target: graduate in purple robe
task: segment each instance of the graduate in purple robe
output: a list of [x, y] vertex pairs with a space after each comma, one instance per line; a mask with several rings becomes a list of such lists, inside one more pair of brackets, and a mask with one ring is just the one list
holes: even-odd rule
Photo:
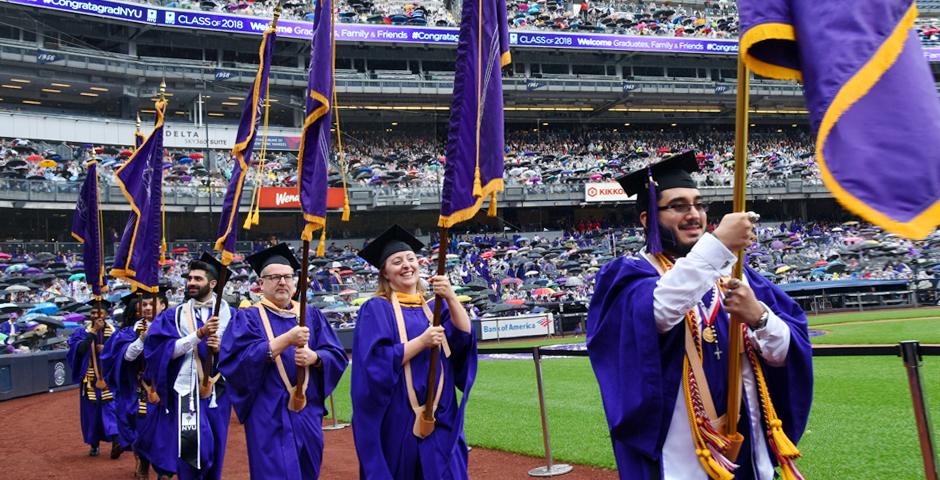
[[[361, 479], [468, 479], [468, 450], [463, 430], [465, 410], [477, 367], [476, 342], [466, 310], [460, 303], [446, 276], [434, 276], [430, 280], [434, 293], [445, 300], [440, 327], [431, 326], [433, 304], [429, 306], [424, 300], [424, 289], [420, 287], [417, 253], [423, 244], [396, 224], [359, 252], [359, 256], [380, 270], [377, 296], [363, 304], [359, 311], [354, 338], [351, 384], [354, 440], [360, 464]], [[427, 393], [427, 382], [431, 348], [442, 348], [439, 357], [434, 430], [424, 438], [419, 438], [415, 419], [422, 413]], [[457, 401], [457, 389], [464, 393], [461, 402]]]
[[112, 441], [111, 458], [116, 460], [123, 451], [120, 445], [112, 391], [105, 383], [99, 360], [104, 343], [109, 339], [115, 329], [107, 323], [106, 319], [111, 303], [104, 300], [91, 300], [88, 304], [93, 308], [89, 313], [90, 324], [86, 327], [76, 329], [68, 340], [69, 349], [67, 359], [71, 369], [72, 382], [80, 383], [80, 416], [84, 442], [90, 446], [89, 456], [97, 456], [99, 452], [99, 442], [104, 441]]
[[12, 313], [4, 316], [7, 318], [0, 323], [0, 334], [6, 336], [0, 344], [13, 344], [17, 336], [23, 331], [16, 324], [17, 315]]
[[213, 316], [216, 280], [209, 278], [217, 274], [214, 266], [208, 265], [203, 258], [199, 261], [191, 262], [187, 279], [187, 301], [162, 312], [150, 327], [144, 343], [145, 369], [160, 397], [159, 407], [153, 415], [149, 415], [138, 437], [138, 443], [147, 453], [148, 459], [160, 476], [176, 475], [181, 479], [208, 479], [221, 477], [222, 455], [215, 449], [225, 447], [225, 438], [218, 438], [227, 433], [227, 422], [223, 433], [213, 430], [213, 424], [218, 425], [218, 416], [230, 415], [230, 406], [219, 388], [200, 393], [200, 387], [209, 367], [209, 351], [217, 352], [220, 344], [219, 334], [232, 318], [232, 310], [224, 301], [218, 316]]
[[[225, 379], [218, 371], [218, 355], [215, 354], [209, 377], [213, 379], [209, 399], [207, 417], [213, 433], [214, 444], [213, 449], [214, 455], [206, 479], [221, 480], [227, 441], [227, 436], [232, 414], [231, 396], [228, 392]], [[224, 288], [220, 274], [225, 267], [214, 256], [204, 251], [200, 259], [190, 263], [187, 278], [187, 296], [193, 304], [199, 318], [211, 316], [216, 302], [216, 296], [221, 294]], [[222, 299], [219, 314], [219, 325], [215, 336], [221, 340], [237, 311]]]
[[[792, 459], [800, 455], [795, 446], [805, 429], [812, 398], [812, 356], [804, 312], [786, 294], [749, 268], [744, 280], [728, 279], [738, 251], [752, 244], [754, 214], [727, 214], [713, 233], [705, 233], [707, 207], [689, 174], [699, 166], [690, 151], [651, 167], [618, 179], [628, 194], [637, 194], [640, 219], [647, 231], [647, 250], [632, 257], [619, 258], [605, 265], [597, 275], [595, 291], [589, 310], [587, 345], [592, 366], [598, 379], [620, 477], [626, 479], [691, 480], [726, 477], [771, 480], [778, 466], [784, 478], [800, 478]], [[726, 439], [720, 434], [726, 408], [727, 382], [728, 314], [737, 315], [746, 326], [744, 336], [747, 353], [742, 358], [743, 395], [737, 431], [745, 438], [737, 458], [726, 458]]]
[[[234, 408], [240, 422], [244, 423], [251, 479], [301, 480], [318, 478], [322, 461], [323, 445], [322, 419], [326, 411], [324, 402], [339, 381], [348, 363], [347, 356], [332, 328], [319, 310], [309, 305], [305, 313], [306, 327], [298, 326], [299, 304], [291, 299], [296, 291], [296, 272], [301, 267], [285, 243], [248, 256], [246, 260], [259, 277], [263, 298], [258, 304], [239, 311], [223, 337], [219, 368], [225, 377]], [[301, 368], [306, 369], [305, 404], [296, 404], [291, 401], [297, 381], [297, 373]]]
[[[132, 450], [148, 410], [147, 393], [142, 382], [142, 375], [144, 368], [144, 339], [148, 330], [149, 320], [152, 316], [153, 299], [148, 296], [142, 296], [139, 301], [135, 292], [121, 298], [124, 305], [120, 327], [107, 342], [101, 356], [101, 360], [105, 378], [114, 391], [115, 413], [117, 420], [120, 446], [125, 450]], [[149, 462], [135, 451], [135, 478], [148, 478], [150, 467]]]

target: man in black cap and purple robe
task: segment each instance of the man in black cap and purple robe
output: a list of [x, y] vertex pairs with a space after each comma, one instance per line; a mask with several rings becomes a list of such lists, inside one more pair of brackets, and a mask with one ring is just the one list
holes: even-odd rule
[[[784, 479], [801, 478], [792, 460], [800, 455], [795, 446], [805, 428], [812, 398], [812, 365], [806, 318], [799, 306], [777, 287], [748, 267], [742, 280], [729, 278], [737, 253], [752, 245], [754, 213], [734, 213], [724, 216], [713, 233], [706, 232], [708, 207], [690, 174], [699, 168], [693, 152], [686, 152], [618, 179], [627, 194], [636, 194], [640, 221], [646, 232], [646, 250], [608, 262], [598, 274], [588, 317], [587, 348], [600, 388], [621, 479], [699, 480], [732, 478], [771, 480], [778, 466]], [[723, 435], [728, 381], [729, 313], [742, 320], [745, 350], [741, 364], [743, 391], [737, 430], [741, 435], [740, 452], [735, 459], [731, 440]]]
[[[236, 414], [245, 428], [251, 478], [295, 480], [318, 478], [324, 443], [321, 425], [326, 409], [324, 403], [339, 381], [348, 363], [346, 353], [324, 315], [315, 307], [308, 305], [305, 314], [305, 326], [299, 326], [300, 304], [294, 300], [299, 263], [286, 244], [279, 244], [249, 256], [246, 260], [258, 276], [263, 296], [262, 300], [254, 306], [239, 311], [222, 341], [220, 370], [227, 380]], [[303, 388], [306, 404], [299, 405], [291, 403], [300, 369], [306, 370]]]
[[122, 451], [118, 437], [118, 430], [112, 391], [105, 381], [103, 370], [100, 363], [100, 357], [103, 347], [114, 331], [113, 327], [107, 322], [108, 312], [113, 304], [103, 299], [93, 299], [86, 303], [92, 308], [89, 314], [89, 325], [76, 329], [68, 339], [68, 347], [67, 359], [71, 369], [72, 382], [80, 384], [80, 410], [81, 426], [84, 442], [90, 446], [89, 456], [97, 456], [99, 452], [99, 441], [112, 441], [111, 454], [113, 459], [117, 459]]

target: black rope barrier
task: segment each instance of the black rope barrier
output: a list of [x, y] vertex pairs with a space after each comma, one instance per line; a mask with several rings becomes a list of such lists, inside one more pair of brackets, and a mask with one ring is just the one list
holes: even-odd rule
[[[901, 356], [901, 351], [898, 344], [889, 345], [814, 345], [812, 349], [814, 357], [855, 356]], [[477, 349], [479, 355], [533, 355], [532, 347], [497, 347], [491, 348], [486, 347]], [[587, 357], [589, 353], [585, 350], [567, 350], [559, 348], [553, 348], [539, 347], [539, 354], [544, 357]], [[940, 356], [940, 345], [920, 345], [918, 351], [921, 356]]]

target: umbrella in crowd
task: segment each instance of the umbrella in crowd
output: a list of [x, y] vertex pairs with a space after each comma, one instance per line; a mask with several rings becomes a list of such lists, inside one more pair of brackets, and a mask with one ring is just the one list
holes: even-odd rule
[[[616, 257], [640, 252], [645, 243], [641, 229], [580, 230], [561, 237], [524, 236], [509, 234], [456, 235], [447, 256], [450, 277], [461, 302], [470, 310], [472, 318], [509, 316], [535, 312], [583, 311], [592, 296], [594, 276], [600, 267]], [[919, 242], [908, 241], [863, 224], [850, 225], [794, 224], [757, 226], [758, 241], [746, 252], [747, 263], [762, 275], [777, 283], [882, 279], [908, 279], [929, 280], [940, 275], [940, 233]], [[0, 253], [0, 315], [15, 314], [24, 328], [43, 339], [56, 338], [58, 329], [77, 328], [91, 309], [83, 303], [90, 297], [76, 256], [49, 254]], [[377, 271], [359, 260], [352, 248], [328, 250], [325, 258], [313, 257], [310, 262], [311, 285], [308, 299], [327, 314], [332, 325], [348, 329], [355, 324], [357, 309], [371, 298], [376, 287]], [[224, 295], [232, 305], [250, 305], [261, 299], [254, 273], [238, 257], [231, 265], [231, 276]], [[171, 303], [183, 300], [185, 265], [203, 247], [189, 242], [170, 250], [170, 259], [161, 266], [162, 276], [171, 286]], [[110, 278], [109, 300], [116, 301], [128, 291], [127, 285]], [[431, 273], [434, 250], [421, 251], [422, 278]]]

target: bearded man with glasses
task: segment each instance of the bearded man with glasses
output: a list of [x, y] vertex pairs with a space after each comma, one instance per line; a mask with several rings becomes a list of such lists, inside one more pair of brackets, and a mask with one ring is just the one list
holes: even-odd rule
[[[326, 410], [324, 402], [336, 386], [348, 363], [345, 351], [325, 317], [315, 306], [307, 305], [305, 316], [306, 326], [299, 326], [300, 304], [293, 300], [297, 281], [296, 272], [301, 267], [288, 246], [282, 243], [245, 258], [258, 276], [263, 297], [259, 303], [238, 312], [222, 342], [220, 370], [228, 381], [236, 414], [245, 427], [251, 478], [296, 480], [318, 478], [324, 444], [321, 423]], [[295, 388], [302, 388], [306, 395], [306, 403], [302, 405], [291, 404]], [[303, 368], [306, 372], [303, 385], [297, 385], [297, 374]]]
[[223, 336], [235, 312], [225, 301], [221, 301], [219, 311], [215, 311], [216, 296], [221, 294], [220, 275], [223, 265], [208, 252], [204, 252], [200, 258], [191, 262], [186, 277], [186, 302], [163, 311], [149, 327], [144, 342], [146, 369], [161, 400], [152, 420], [153, 433], [145, 435], [140, 441], [160, 479], [175, 476], [181, 479], [195, 478], [213, 480], [221, 479], [231, 413], [231, 405], [224, 378], [217, 374], [215, 362]]
[[[636, 194], [640, 221], [646, 232], [646, 251], [609, 261], [599, 272], [588, 316], [587, 348], [600, 388], [620, 477], [624, 479], [700, 480], [726, 478], [772, 480], [776, 465], [786, 472], [783, 478], [800, 478], [791, 459], [800, 454], [795, 447], [806, 426], [812, 397], [812, 356], [805, 314], [793, 300], [757, 272], [747, 267], [743, 280], [728, 278], [739, 253], [757, 240], [752, 228], [758, 217], [753, 212], [726, 214], [712, 233], [706, 233], [708, 207], [690, 174], [699, 168], [693, 152], [686, 152], [618, 179], [627, 194]], [[742, 335], [745, 344], [741, 372], [743, 391], [738, 427], [740, 450], [736, 456], [731, 439], [722, 435], [728, 387], [728, 339], [731, 334]], [[746, 327], [740, 332], [730, 332], [729, 315], [736, 315]]]

